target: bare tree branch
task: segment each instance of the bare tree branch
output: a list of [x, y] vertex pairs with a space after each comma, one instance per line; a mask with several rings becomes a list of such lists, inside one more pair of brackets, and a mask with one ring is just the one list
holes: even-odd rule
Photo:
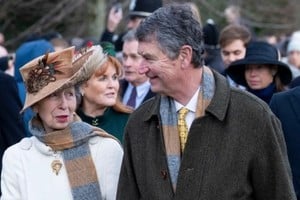
[[38, 31], [39, 32], [45, 30], [63, 19], [69, 14], [74, 11], [74, 10], [85, 2], [85, 0], [71, 0], [73, 1], [67, 0], [63, 0], [54, 8], [52, 9], [44, 16], [38, 21], [14, 38], [5, 42], [6, 45], [11, 45], [27, 37], [28, 35]]

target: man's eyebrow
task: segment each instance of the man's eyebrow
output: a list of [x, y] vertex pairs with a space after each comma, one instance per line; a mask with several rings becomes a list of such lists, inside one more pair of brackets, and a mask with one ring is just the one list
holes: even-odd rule
[[154, 59], [157, 57], [148, 53], [142, 52], [138, 52], [139, 55], [145, 58], [146, 57], [147, 58]]
[[140, 52], [139, 50], [137, 53], [142, 56], [144, 55], [144, 52], [142, 51]]

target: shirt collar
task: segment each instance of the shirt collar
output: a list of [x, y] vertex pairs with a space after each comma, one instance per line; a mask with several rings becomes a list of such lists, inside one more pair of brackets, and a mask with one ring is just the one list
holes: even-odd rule
[[[145, 93], [146, 91], [147, 93], [151, 85], [149, 81], [147, 81], [142, 84], [137, 86], [136, 87], [137, 93], [137, 97], [139, 97]], [[130, 82], [128, 86], [131, 92], [131, 90], [132, 90], [134, 86], [133, 86]]]
[[189, 111], [196, 112], [198, 97], [200, 89], [200, 87], [199, 87], [194, 94], [190, 100], [185, 106], [174, 100], [176, 111], [178, 111], [183, 107], [187, 108]]

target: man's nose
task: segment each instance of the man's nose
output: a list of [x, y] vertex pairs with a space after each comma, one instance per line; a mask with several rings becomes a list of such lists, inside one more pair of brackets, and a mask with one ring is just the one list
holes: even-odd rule
[[142, 61], [138, 68], [138, 72], [141, 74], [144, 74], [149, 70], [149, 66], [148, 68], [146, 64], [144, 61]]

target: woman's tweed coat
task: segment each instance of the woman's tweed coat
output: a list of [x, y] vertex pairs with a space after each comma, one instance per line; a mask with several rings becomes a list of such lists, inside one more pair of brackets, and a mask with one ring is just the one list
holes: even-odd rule
[[148, 199], [157, 200], [247, 200], [255, 199], [260, 200], [288, 200], [295, 199], [291, 178], [290, 167], [288, 162], [285, 143], [279, 121], [270, 110], [267, 104], [250, 94], [241, 90], [230, 88], [225, 80], [221, 75], [214, 73], [216, 84], [215, 94], [210, 104], [206, 110], [206, 116], [194, 120], [189, 132], [189, 136], [182, 159], [181, 166], [178, 177], [176, 193], [173, 192], [169, 176], [159, 113], [159, 97], [150, 100], [136, 110], [130, 117], [125, 131], [124, 144], [124, 158], [119, 181], [117, 199], [122, 200]]

